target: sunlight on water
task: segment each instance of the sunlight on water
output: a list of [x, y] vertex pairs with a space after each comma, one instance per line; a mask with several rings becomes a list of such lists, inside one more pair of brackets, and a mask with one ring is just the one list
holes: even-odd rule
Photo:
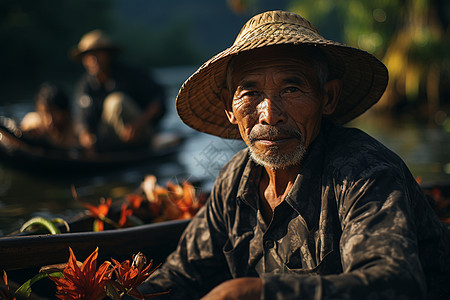
[[401, 119], [385, 118], [369, 114], [365, 114], [348, 125], [359, 128], [377, 139], [401, 157], [410, 169], [414, 177], [421, 177], [424, 183], [450, 180], [449, 164], [450, 162], [450, 133], [445, 130], [441, 127], [418, 123], [411, 120], [406, 121]]

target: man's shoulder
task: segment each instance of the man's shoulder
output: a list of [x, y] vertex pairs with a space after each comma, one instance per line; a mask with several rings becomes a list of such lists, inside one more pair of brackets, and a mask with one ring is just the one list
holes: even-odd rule
[[398, 156], [385, 145], [367, 133], [357, 128], [347, 127], [335, 125], [328, 128], [326, 132], [326, 140], [327, 148], [329, 153], [335, 155], [351, 156], [361, 154], [380, 156], [386, 155], [391, 157], [393, 159], [398, 159]]
[[327, 144], [326, 147], [327, 151], [326, 155], [327, 165], [336, 170], [344, 171], [348, 173], [361, 175], [367, 172], [371, 173], [374, 169], [404, 169], [405, 166], [403, 160], [395, 153], [383, 144], [368, 134], [359, 129], [340, 126], [336, 126], [328, 132]]
[[335, 126], [329, 134], [330, 138], [329, 139], [330, 142], [344, 148], [348, 148], [348, 151], [359, 151], [363, 148], [375, 148], [387, 149], [382, 143], [370, 135], [358, 128], [339, 126]]

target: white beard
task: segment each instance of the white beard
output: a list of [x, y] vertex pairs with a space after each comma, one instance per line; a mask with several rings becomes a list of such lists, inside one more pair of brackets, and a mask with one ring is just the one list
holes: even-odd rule
[[250, 154], [251, 159], [258, 164], [273, 169], [284, 169], [291, 166], [300, 164], [304, 157], [306, 150], [303, 142], [296, 147], [292, 152], [283, 154], [279, 154], [279, 147], [272, 147], [270, 155], [255, 152], [252, 145], [249, 146]]

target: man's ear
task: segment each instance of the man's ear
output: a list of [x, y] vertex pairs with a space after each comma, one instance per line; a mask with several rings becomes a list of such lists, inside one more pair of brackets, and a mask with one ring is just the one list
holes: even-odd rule
[[332, 114], [335, 110], [339, 101], [341, 91], [342, 87], [342, 83], [340, 79], [333, 79], [329, 81], [324, 85], [323, 104], [323, 113], [324, 115], [328, 115]]
[[224, 110], [231, 124], [236, 124], [236, 119], [232, 110], [232, 97], [231, 97], [229, 89], [225, 88], [223, 88], [221, 92], [221, 99], [224, 106]]

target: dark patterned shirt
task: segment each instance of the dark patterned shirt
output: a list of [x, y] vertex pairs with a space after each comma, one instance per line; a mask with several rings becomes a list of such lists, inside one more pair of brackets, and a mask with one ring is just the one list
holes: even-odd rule
[[144, 290], [151, 291], [172, 289], [169, 299], [197, 299], [227, 279], [249, 276], [260, 276], [263, 281], [263, 299], [449, 299], [450, 273], [450, 232], [440, 222], [406, 166], [399, 157], [375, 140], [359, 130], [345, 128], [327, 122], [323, 123], [321, 132], [309, 149], [300, 171], [288, 196], [274, 211], [270, 224], [265, 224], [259, 209], [259, 181], [263, 168], [249, 159], [247, 149], [240, 152], [225, 166], [218, 176], [209, 201], [191, 222], [181, 238], [178, 248], [147, 283]]

